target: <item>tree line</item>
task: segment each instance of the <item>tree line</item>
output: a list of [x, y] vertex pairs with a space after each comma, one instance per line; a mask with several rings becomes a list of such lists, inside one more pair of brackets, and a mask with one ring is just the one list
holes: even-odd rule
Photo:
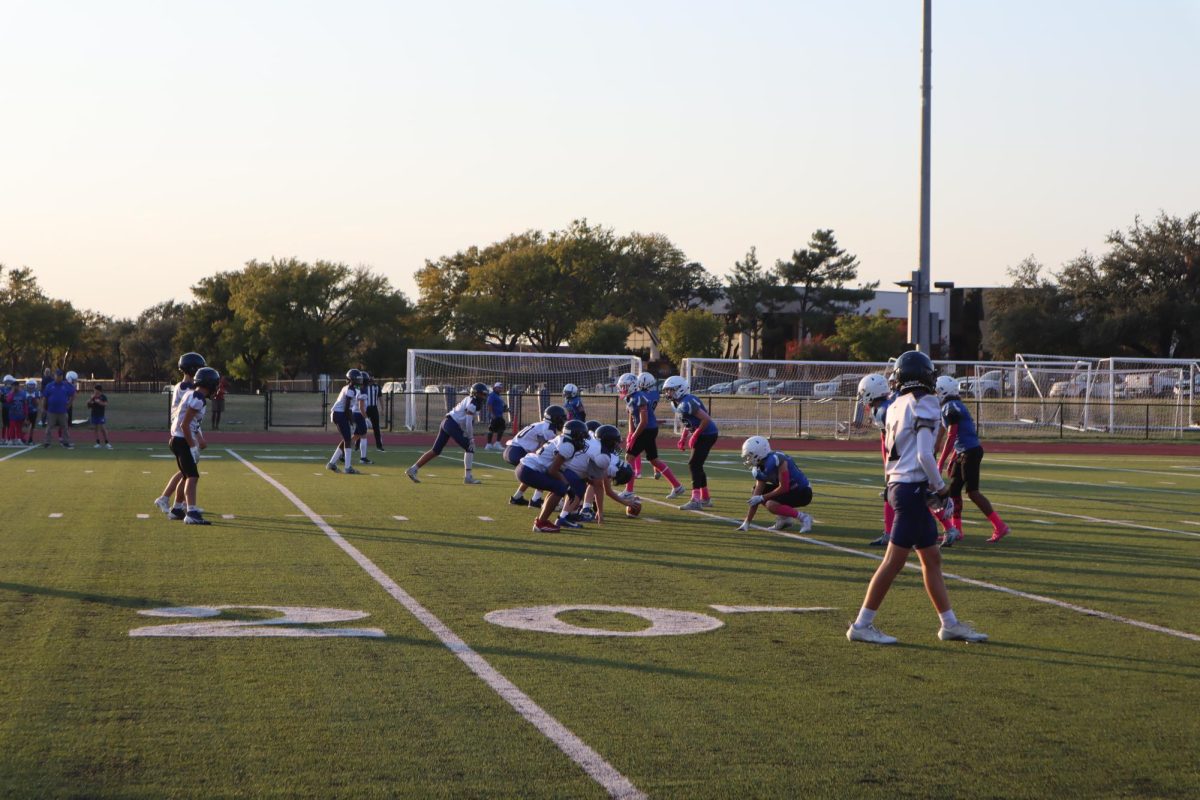
[[[756, 356], [767, 342], [789, 340], [787, 358], [878, 360], [904, 347], [904, 323], [884, 315], [858, 316], [853, 311], [878, 285], [858, 283], [858, 258], [841, 247], [832, 230], [819, 229], [788, 258], [764, 265], [753, 246], [723, 280], [692, 260], [664, 234], [628, 234], [578, 219], [561, 231], [524, 231], [487, 246], [474, 246], [427, 262], [415, 273], [420, 295], [415, 303], [373, 270], [334, 262], [275, 259], [204, 277], [191, 287], [191, 301], [156, 303], [133, 319], [113, 317], [46, 296], [30, 267], [0, 268], [0, 355], [8, 373], [27, 376], [55, 366], [126, 380], [167, 381], [173, 379], [178, 352], [198, 349], [233, 378], [257, 387], [266, 379], [336, 374], [352, 363], [380, 376], [404, 374], [407, 348], [571, 350], [586, 353], [626, 353], [629, 334], [640, 329], [674, 363], [686, 356], [733, 356], [745, 337]], [[1181, 218], [1164, 215], [1109, 234], [1103, 255], [1084, 253], [1051, 274], [1032, 256], [1010, 270], [1011, 285], [989, 291], [984, 346], [997, 359], [1019, 352], [1177, 357], [1200, 356], [1200, 213]]]

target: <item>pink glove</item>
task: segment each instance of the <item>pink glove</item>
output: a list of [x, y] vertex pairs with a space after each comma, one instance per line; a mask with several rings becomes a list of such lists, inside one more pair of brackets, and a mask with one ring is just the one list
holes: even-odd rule
[[678, 441], [677, 446], [680, 451], [686, 451], [688, 444], [688, 438], [686, 430]]
[[688, 443], [689, 448], [694, 449], [697, 441], [699, 437], [700, 433], [698, 428], [692, 435]]

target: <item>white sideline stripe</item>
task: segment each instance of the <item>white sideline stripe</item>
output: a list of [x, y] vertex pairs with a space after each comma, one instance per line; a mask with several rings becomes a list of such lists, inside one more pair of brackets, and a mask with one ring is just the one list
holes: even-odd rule
[[1128, 483], [1124, 481], [1110, 480], [1106, 482], [1109, 484], [1118, 485], [1128, 485]]
[[494, 522], [494, 519], [490, 517], [486, 516], [480, 516], [477, 518], [481, 521], [486, 522]]
[[[286, 514], [283, 516], [291, 518], [302, 518], [308, 516], [307, 514]], [[328, 514], [324, 517], [341, 517], [344, 515], [338, 514]]]
[[1159, 532], [1175, 533], [1187, 536], [1200, 537], [1200, 533], [1146, 525], [1118, 520], [1109, 520], [1083, 515], [1078, 515], [1005, 503], [994, 503], [993, 505], [1036, 513], [1068, 518], [1098, 523], [1104, 523], [1122, 527]]
[[1053, 526], [1055, 523], [1044, 520], [1038, 519], [1029, 519], [1028, 522], [1042, 525]]
[[28, 446], [15, 452], [0, 458], [0, 462], [6, 461], [36, 449], [39, 446], [36, 445], [32, 446]]
[[837, 610], [836, 607], [785, 607], [763, 606], [738, 606], [710, 605], [711, 608], [719, 612], [728, 614], [773, 612], [790, 613], [820, 612]]
[[[1179, 474], [1132, 468], [1123, 468], [1104, 466], [1097, 466], [1074, 464], [1067, 464], [1036, 461], [1028, 461], [999, 458], [989, 459], [993, 463], [1003, 463], [1030, 466], [1055, 467], [1068, 469], [1110, 471], [1170, 477], [1178, 477]], [[1191, 467], [1184, 467], [1172, 466], [1173, 469], [1195, 469]], [[1185, 477], [1200, 477], [1200, 473], [1196, 475], [1185, 475]]]
[[235, 518], [235, 515], [231, 514], [222, 514], [221, 517], [223, 519], [230, 520]]
[[225, 451], [277, 489], [362, 568], [390, 595], [411, 613], [478, 677], [579, 766], [612, 797], [631, 800], [643, 800], [646, 796], [624, 776], [575, 734], [554, 718], [467, 644], [444, 623], [404, 590], [285, 486], [233, 451]]
[[1200, 526], [1200, 521], [1185, 520], [1181, 521], [1185, 524], [1193, 525], [1196, 526]]
[[392, 517], [394, 520], [402, 522], [408, 521], [408, 518], [406, 516], [396, 515]]
[[[1046, 604], [1085, 615], [1096, 617], [1188, 640], [1200, 642], [1200, 635], [1173, 629], [1109, 613], [979, 580], [966, 577], [944, 571], [944, 577], [975, 586]], [[882, 562], [883, 555], [865, 552], [819, 540], [803, 535], [774, 530], [751, 522], [751, 528], [771, 534], [819, 546], [842, 553], [863, 557]], [[702, 510], [694, 513], [729, 522], [738, 521]], [[657, 500], [644, 498], [643, 502], [650, 502], [662, 505], [670, 505]], [[905, 568], [920, 569], [918, 565], [906, 561]]]
[[58, 518], [62, 518], [63, 517], [63, 513], [59, 512], [49, 513], [48, 517], [52, 519]]

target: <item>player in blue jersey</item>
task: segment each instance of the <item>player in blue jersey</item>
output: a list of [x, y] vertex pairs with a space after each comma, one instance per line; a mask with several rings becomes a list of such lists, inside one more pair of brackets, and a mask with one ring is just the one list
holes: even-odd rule
[[776, 515], [776, 521], [772, 527], [778, 531], [791, 527], [793, 520], [799, 520], [801, 534], [811, 530], [812, 518], [809, 514], [797, 510], [810, 504], [813, 496], [809, 481], [790, 456], [772, 449], [767, 438], [753, 435], [744, 441], [741, 452], [742, 461], [750, 470], [756, 482], [745, 519], [737, 529], [741, 531], [748, 530], [759, 506], [764, 504], [768, 510]]
[[[864, 376], [860, 381], [858, 387], [858, 396], [870, 415], [873, 423], [880, 432], [881, 453], [886, 468], [887, 456], [884, 430], [887, 409], [897, 396], [886, 377], [878, 372]], [[886, 546], [890, 540], [895, 511], [884, 497], [883, 534], [868, 543], [872, 546]]]
[[440, 454], [449, 440], [453, 439], [464, 451], [464, 484], [478, 484], [482, 482], [473, 476], [472, 469], [474, 452], [473, 427], [475, 417], [483, 410], [489, 394], [489, 388], [484, 383], [474, 383], [466, 398], [458, 403], [443, 419], [439, 432], [431, 449], [422, 454], [416, 462], [406, 470], [406, 474], [415, 484], [420, 482], [417, 476], [420, 468]]
[[[659, 398], [656, 380], [652, 374], [645, 372], [635, 377], [635, 391], [624, 393], [628, 414], [629, 433], [626, 442], [626, 451], [631, 462], [644, 452], [654, 468], [666, 478], [673, 488], [666, 498], [670, 500], [681, 495], [686, 491], [666, 463], [659, 457], [657, 443], [659, 428], [655, 412]], [[631, 481], [626, 487], [625, 497], [632, 496], [635, 481]], [[634, 464], [635, 476], [638, 468]]]
[[663, 384], [663, 393], [671, 402], [675, 412], [683, 422], [683, 430], [677, 446], [682, 451], [691, 450], [688, 464], [692, 479], [692, 492], [690, 500], [681, 506], [681, 510], [698, 510], [712, 505], [710, 497], [704, 464], [719, 435], [718, 427], [701, 400], [691, 393], [688, 381], [680, 376], [671, 376]]
[[505, 416], [509, 409], [503, 398], [504, 387], [502, 382], [495, 382], [492, 387], [491, 391], [487, 398], [486, 406], [489, 418], [488, 428], [484, 450], [504, 451], [505, 446], [502, 442], [507, 423]]
[[569, 383], [564, 385], [563, 389], [564, 407], [568, 416], [568, 420], [575, 419], [587, 423], [587, 414], [581, 397], [579, 388], [574, 383]]
[[994, 527], [988, 543], [997, 543], [1010, 532], [1010, 528], [998, 515], [989, 501], [979, 490], [981, 460], [984, 454], [973, 419], [967, 407], [959, 397], [958, 381], [949, 376], [941, 376], [936, 380], [935, 391], [941, 403], [941, 416], [945, 429], [945, 443], [938, 461], [939, 472], [943, 469], [949, 458], [950, 496], [955, 502], [955, 516], [948, 527], [943, 521], [946, 531], [945, 548], [961, 538], [962, 522], [962, 492], [965, 486], [967, 494]]

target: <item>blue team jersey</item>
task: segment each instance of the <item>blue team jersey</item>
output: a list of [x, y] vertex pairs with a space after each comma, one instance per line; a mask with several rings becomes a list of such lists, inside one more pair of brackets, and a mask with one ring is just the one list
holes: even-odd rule
[[567, 413], [568, 420], [575, 419], [584, 420], [586, 416], [582, 400], [579, 396], [564, 399], [564, 406]]
[[778, 451], [774, 451], [763, 461], [762, 465], [752, 471], [754, 478], [769, 484], [779, 485], [779, 471], [782, 465], [789, 475], [789, 485], [793, 488], [799, 487], [804, 488], [809, 487], [809, 481], [790, 456]]
[[[693, 395], [687, 394], [673, 402], [675, 410], [680, 416], [685, 427], [690, 430], [695, 431], [701, 426], [702, 420], [694, 414], [698, 410], [708, 413], [702, 401]], [[710, 415], [708, 424], [703, 431], [703, 435], [713, 435], [718, 433], [718, 429], [714, 419], [713, 421]]]
[[17, 421], [23, 421], [27, 418], [30, 407], [29, 394], [23, 389], [17, 389], [9, 395], [8, 403], [7, 403], [10, 420]]
[[495, 418], [503, 415], [507, 411], [507, 407], [501, 395], [493, 392], [487, 396], [487, 407], [490, 413], [491, 417]]
[[875, 425], [882, 431], [886, 426], [886, 420], [887, 410], [897, 397], [896, 393], [892, 392], [880, 401], [878, 405], [870, 412]]
[[957, 433], [954, 447], [956, 452], [960, 453], [981, 446], [975, 424], [966, 406], [959, 398], [952, 397], [944, 401], [941, 410], [942, 418], [947, 427], [951, 425], [957, 425]]
[[659, 397], [657, 390], [639, 391], [626, 397], [626, 404], [629, 412], [633, 417], [635, 426], [639, 423], [640, 409], [644, 406], [647, 410], [647, 418], [646, 429], [658, 429], [658, 424], [655, 413]]

